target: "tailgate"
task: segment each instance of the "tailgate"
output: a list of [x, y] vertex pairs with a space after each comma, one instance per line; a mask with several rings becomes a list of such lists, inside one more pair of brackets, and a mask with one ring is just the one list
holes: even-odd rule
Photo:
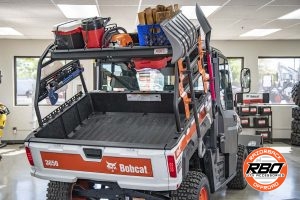
[[[103, 181], [116, 182], [122, 188], [142, 190], [149, 190], [158, 191], [169, 190], [169, 184], [170, 180], [167, 160], [166, 155], [167, 151], [163, 150], [119, 148], [107, 147], [98, 147], [58, 144], [54, 144], [32, 142], [24, 144], [30, 149], [34, 164], [31, 170], [31, 174], [36, 177], [44, 179], [65, 182], [75, 182], [79, 179], [86, 179], [98, 181]], [[179, 182], [182, 177], [177, 177]], [[172, 184], [174, 184], [174, 180], [172, 180]]]

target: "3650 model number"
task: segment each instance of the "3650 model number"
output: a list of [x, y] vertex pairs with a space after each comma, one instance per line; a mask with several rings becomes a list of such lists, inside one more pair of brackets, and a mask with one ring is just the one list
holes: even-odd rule
[[54, 160], [45, 160], [45, 165], [47, 166], [54, 167], [58, 167], [59, 165], [58, 161]]

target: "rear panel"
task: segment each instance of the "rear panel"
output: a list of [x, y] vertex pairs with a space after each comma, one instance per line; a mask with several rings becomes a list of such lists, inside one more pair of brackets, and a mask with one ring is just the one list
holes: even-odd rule
[[[159, 150], [132, 149], [126, 148], [95, 147], [83, 146], [36, 143], [26, 143], [26, 146], [29, 146], [33, 157], [34, 165], [31, 170], [32, 175], [39, 178], [50, 180], [66, 182], [76, 182], [77, 179], [88, 179], [98, 181], [103, 181], [116, 182], [122, 188], [141, 190], [163, 191], [168, 190], [176, 190], [182, 179], [181, 171], [177, 171], [177, 178], [170, 178], [166, 156], [169, 155], [174, 155], [171, 151]], [[180, 159], [176, 159], [176, 164], [179, 164]], [[172, 184], [168, 185], [170, 181]]]

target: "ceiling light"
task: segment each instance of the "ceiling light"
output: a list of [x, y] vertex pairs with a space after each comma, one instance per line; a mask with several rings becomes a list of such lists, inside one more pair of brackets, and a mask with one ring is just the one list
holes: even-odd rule
[[281, 30], [282, 29], [254, 29], [252, 30], [240, 35], [242, 37], [260, 37], [268, 35]]
[[[182, 13], [189, 19], [197, 19], [197, 18], [195, 10], [195, 6], [182, 6], [181, 9]], [[200, 6], [205, 16], [207, 17], [217, 10], [220, 6]]]
[[296, 10], [280, 17], [277, 19], [300, 19], [300, 9]]
[[59, 4], [57, 5], [66, 17], [69, 18], [73, 19], [76, 18], [87, 18], [92, 17], [99, 16], [98, 10], [96, 5], [71, 5]]
[[0, 27], [0, 35], [5, 36], [11, 35], [18, 36], [23, 35], [23, 34], [10, 27]]

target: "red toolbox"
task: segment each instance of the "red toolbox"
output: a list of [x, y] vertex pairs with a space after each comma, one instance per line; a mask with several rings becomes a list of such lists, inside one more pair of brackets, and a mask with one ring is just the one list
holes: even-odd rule
[[258, 108], [255, 106], [250, 106], [249, 109], [249, 114], [254, 115], [256, 115], [258, 111]]
[[257, 114], [257, 107], [255, 106], [251, 106], [247, 107], [249, 106], [245, 107], [247, 106], [242, 106], [241, 108], [240, 106], [238, 111], [240, 116], [244, 116], [255, 115]]
[[265, 139], [269, 139], [270, 135], [270, 131], [256, 131], [256, 135], [260, 135]]
[[253, 123], [255, 128], [267, 128], [269, 125], [269, 119], [265, 117], [266, 118], [255, 118], [253, 119]]
[[82, 35], [81, 21], [79, 20], [65, 22], [55, 25], [53, 28], [53, 32], [55, 35], [55, 44], [57, 45], [57, 49], [79, 49], [84, 48], [84, 43]]
[[96, 17], [94, 18], [89, 18], [82, 20], [82, 35], [84, 39], [85, 46], [88, 48], [101, 48], [102, 46], [102, 39], [105, 31], [105, 27], [110, 20], [110, 18], [106, 18]]
[[243, 128], [247, 128], [250, 127], [250, 118], [248, 117], [241, 117], [240, 120], [241, 120], [241, 124]]
[[146, 68], [157, 69], [161, 69], [167, 66], [167, 62], [171, 60], [171, 57], [164, 57], [162, 58], [153, 58], [149, 59], [143, 58], [144, 59], [137, 58], [132, 60], [137, 70]]
[[260, 115], [270, 115], [272, 112], [272, 110], [270, 106], [266, 107], [260, 107], [259, 110]]

